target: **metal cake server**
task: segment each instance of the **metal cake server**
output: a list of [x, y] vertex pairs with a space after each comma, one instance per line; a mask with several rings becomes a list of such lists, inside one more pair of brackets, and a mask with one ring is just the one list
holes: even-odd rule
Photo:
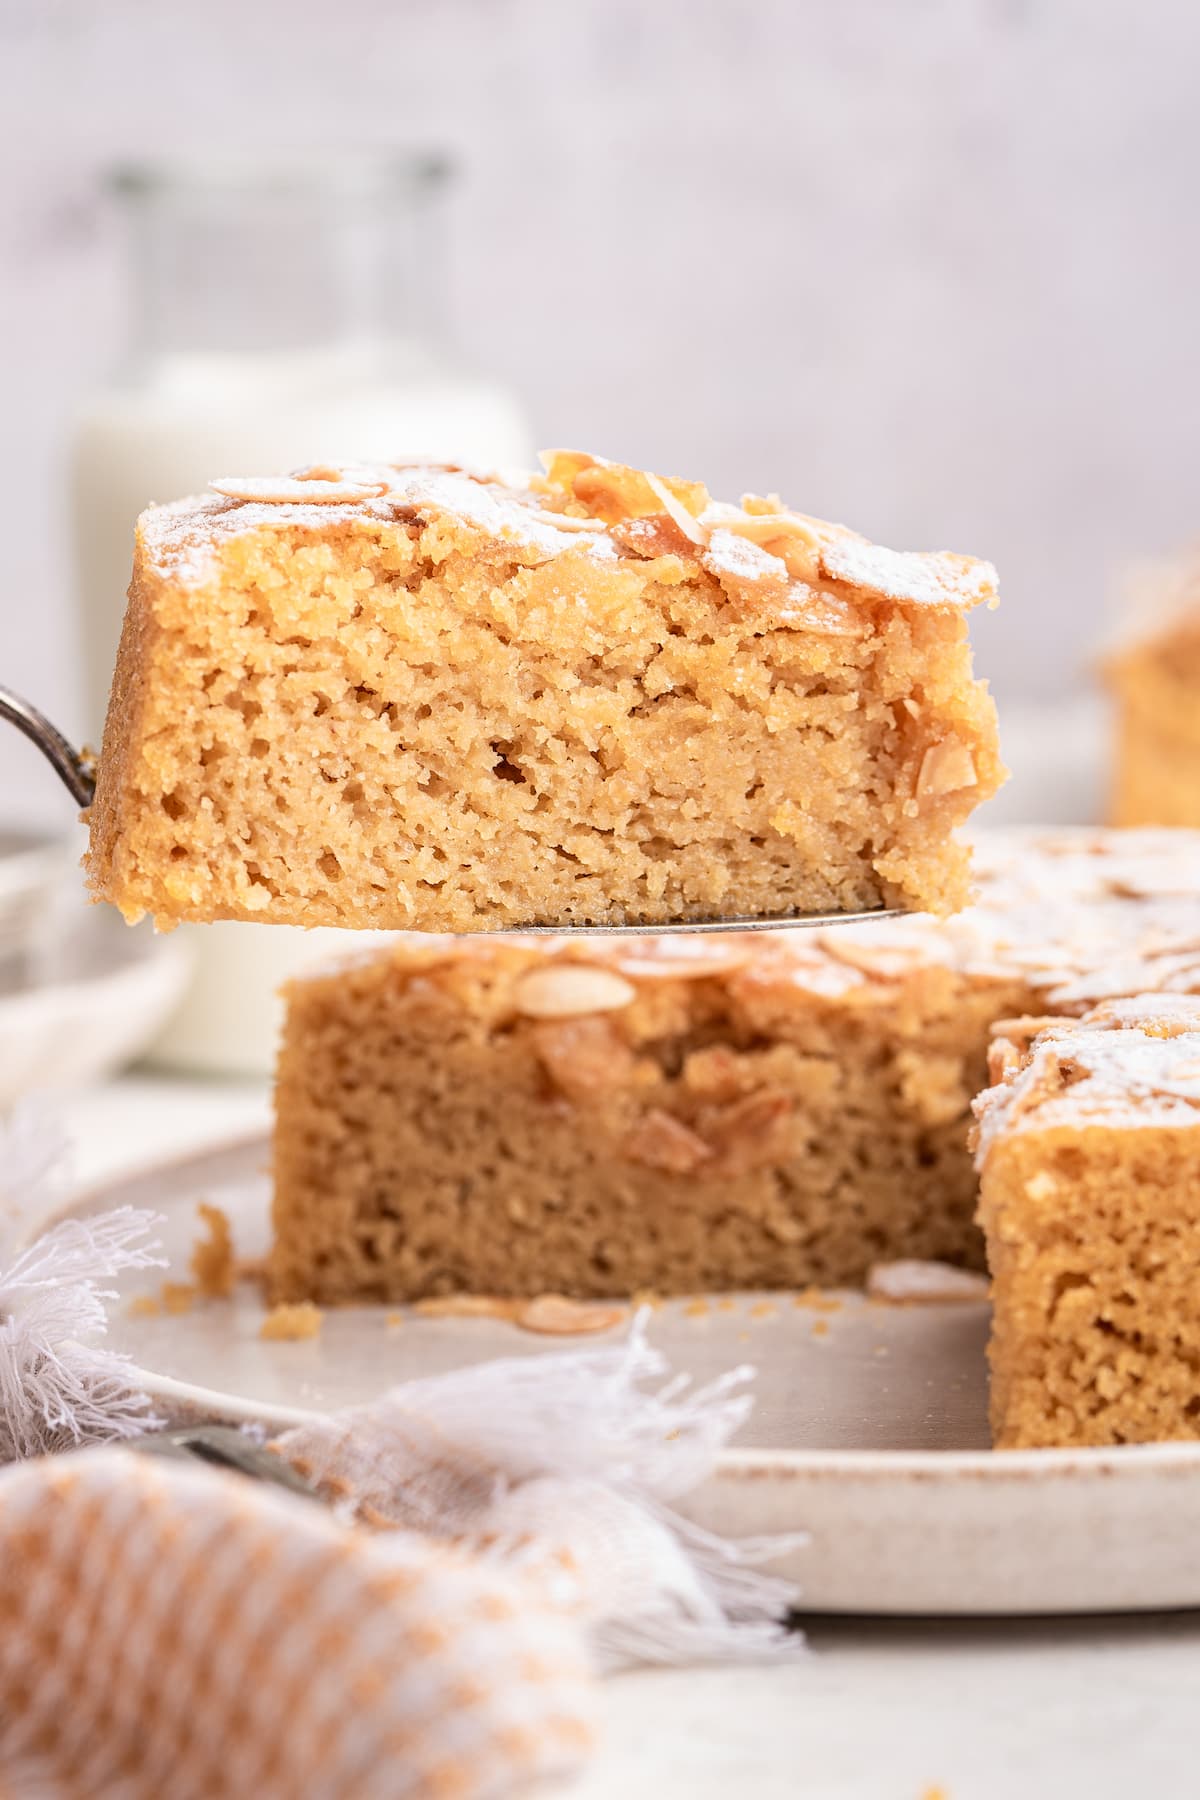
[[[903, 908], [877, 908], [864, 911], [809, 913], [764, 918], [740, 915], [708, 920], [693, 920], [643, 924], [507, 925], [493, 928], [496, 932], [544, 935], [654, 935], [808, 927], [815, 928], [906, 916]], [[94, 797], [96, 756], [90, 749], [76, 750], [38, 708], [0, 684], [0, 717], [16, 726], [40, 749], [62, 780], [79, 807], [86, 809]]]
[[87, 749], [78, 752], [38, 709], [11, 690], [0, 684], [0, 717], [13, 724], [39, 748], [58, 774], [80, 808], [90, 807], [94, 794], [95, 782], [95, 755]]

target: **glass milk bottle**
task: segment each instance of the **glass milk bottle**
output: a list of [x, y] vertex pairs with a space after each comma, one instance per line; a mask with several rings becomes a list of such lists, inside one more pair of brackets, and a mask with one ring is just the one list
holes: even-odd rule
[[[444, 300], [439, 229], [449, 171], [437, 158], [381, 155], [273, 165], [245, 162], [133, 166], [114, 177], [129, 230], [133, 282], [132, 339], [121, 369], [84, 407], [75, 427], [73, 482], [76, 560], [89, 736], [99, 741], [130, 573], [136, 516], [149, 504], [201, 492], [216, 474], [276, 473], [308, 463], [426, 458], [497, 467], [528, 466], [533, 451], [522, 410], [505, 387], [455, 366], [443, 343]], [[362, 934], [229, 923], [186, 928], [196, 962], [191, 989], [156, 1050], [159, 1062], [195, 1070], [262, 1075], [271, 1066], [281, 1013], [275, 990], [287, 976], [364, 940]]]

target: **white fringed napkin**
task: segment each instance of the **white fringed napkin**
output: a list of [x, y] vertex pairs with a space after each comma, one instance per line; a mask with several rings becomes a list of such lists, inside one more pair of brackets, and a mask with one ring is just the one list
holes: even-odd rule
[[[592, 1746], [595, 1671], [630, 1662], [792, 1655], [800, 1643], [782, 1624], [794, 1592], [755, 1567], [782, 1542], [734, 1544], [697, 1530], [670, 1506], [704, 1479], [751, 1405], [744, 1368], [700, 1390], [668, 1372], [638, 1319], [625, 1345], [501, 1361], [399, 1386], [375, 1402], [284, 1433], [270, 1447], [316, 1484], [326, 1506], [239, 1477], [145, 1458], [110, 1444], [156, 1424], [133, 1365], [102, 1347], [108, 1282], [122, 1270], [155, 1265], [151, 1216], [127, 1210], [52, 1227], [0, 1272], [0, 1457], [11, 1465], [0, 1472], [0, 1793], [123, 1800], [255, 1795], [267, 1800], [425, 1796], [456, 1800], [524, 1793], [535, 1779], [574, 1770]], [[45, 1205], [52, 1146], [25, 1122], [0, 1139], [0, 1230]], [[74, 1457], [44, 1454], [107, 1441]]]

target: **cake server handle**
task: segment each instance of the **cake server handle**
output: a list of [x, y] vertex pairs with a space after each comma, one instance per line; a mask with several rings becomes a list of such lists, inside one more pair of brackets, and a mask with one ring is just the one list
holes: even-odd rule
[[56, 771], [78, 805], [85, 809], [91, 805], [95, 788], [95, 753], [86, 748], [78, 751], [39, 710], [7, 687], [0, 685], [0, 717], [14, 725], [37, 746]]

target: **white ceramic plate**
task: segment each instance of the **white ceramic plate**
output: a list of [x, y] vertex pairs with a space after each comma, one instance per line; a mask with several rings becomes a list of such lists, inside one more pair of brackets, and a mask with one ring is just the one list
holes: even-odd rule
[[[885, 1306], [848, 1293], [821, 1311], [791, 1295], [744, 1295], [666, 1303], [654, 1313], [650, 1335], [675, 1366], [702, 1380], [743, 1362], [758, 1368], [756, 1411], [712, 1481], [685, 1504], [696, 1521], [734, 1535], [808, 1530], [811, 1542], [781, 1561], [813, 1611], [892, 1613], [1041, 1613], [1200, 1605], [1200, 1562], [1195, 1547], [1200, 1505], [1200, 1445], [1162, 1445], [1109, 1451], [993, 1453], [987, 1449], [984, 1304]], [[178, 1400], [180, 1382], [217, 1390], [213, 1405], [224, 1417], [282, 1420], [368, 1398], [397, 1381], [496, 1356], [558, 1351], [568, 1340], [535, 1336], [501, 1321], [425, 1318], [409, 1313], [399, 1329], [386, 1320], [397, 1308], [357, 1307], [329, 1311], [318, 1340], [268, 1344], [257, 1336], [263, 1310], [257, 1291], [244, 1284], [233, 1301], [203, 1304], [184, 1316], [139, 1318], [117, 1304], [109, 1341], [153, 1373], [159, 1394]], [[74, 1202], [77, 1214], [127, 1203], [160, 1211], [171, 1279], [185, 1280], [200, 1198], [217, 1202], [230, 1214], [239, 1255], [260, 1255], [268, 1240], [268, 1143], [260, 1137], [148, 1170]], [[152, 1290], [151, 1279], [134, 1274], [122, 1286], [124, 1297]]]

